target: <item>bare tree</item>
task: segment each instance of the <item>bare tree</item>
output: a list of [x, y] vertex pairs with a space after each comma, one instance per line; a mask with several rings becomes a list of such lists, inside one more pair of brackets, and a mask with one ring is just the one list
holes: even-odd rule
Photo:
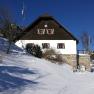
[[92, 40], [90, 34], [89, 36], [88, 32], [83, 32], [81, 38], [81, 40], [84, 50], [89, 52], [91, 49]]
[[3, 35], [5, 37], [8, 39], [8, 45], [9, 43], [6, 53], [8, 54], [10, 50], [11, 45], [15, 37], [15, 34], [17, 30], [17, 28], [16, 24], [12, 24], [13, 22], [11, 16], [9, 15], [10, 13], [5, 9], [0, 9], [0, 28]]

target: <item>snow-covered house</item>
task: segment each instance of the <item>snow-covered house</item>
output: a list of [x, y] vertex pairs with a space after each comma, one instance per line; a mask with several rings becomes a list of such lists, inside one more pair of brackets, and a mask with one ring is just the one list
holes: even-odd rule
[[23, 47], [23, 46], [25, 47], [27, 43], [32, 43], [40, 45], [40, 46], [42, 49], [43, 50], [52, 48], [58, 51], [62, 54], [68, 56], [73, 56], [71, 55], [75, 56], [74, 55], [76, 56], [77, 52], [77, 46], [78, 40], [66, 29], [57, 21], [51, 16], [47, 15], [42, 15], [44, 16], [41, 16], [31, 24], [24, 30], [24, 34], [22, 35], [23, 36], [18, 39], [20, 40], [16, 42], [16, 45], [20, 46], [18, 47]]

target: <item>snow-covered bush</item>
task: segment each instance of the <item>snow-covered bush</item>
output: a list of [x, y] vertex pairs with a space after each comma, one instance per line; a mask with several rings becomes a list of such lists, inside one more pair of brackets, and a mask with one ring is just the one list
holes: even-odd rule
[[61, 64], [65, 63], [65, 61], [60, 53], [55, 51], [54, 49], [50, 49], [46, 50], [43, 54], [43, 58], [44, 58], [52, 62], [52, 63], [56, 63]]
[[35, 45], [31, 43], [29, 43], [26, 45], [26, 49], [27, 53], [28, 53], [36, 57], [41, 58], [42, 56], [42, 51], [39, 45]]

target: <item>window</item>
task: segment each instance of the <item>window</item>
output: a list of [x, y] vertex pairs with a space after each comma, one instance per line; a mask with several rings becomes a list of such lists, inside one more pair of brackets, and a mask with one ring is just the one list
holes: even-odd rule
[[43, 35], [46, 34], [50, 35], [54, 34], [54, 29], [49, 29], [45, 28], [47, 29], [37, 29], [37, 34]]
[[41, 35], [45, 34], [45, 29], [37, 29], [37, 34], [41, 34]]
[[42, 43], [42, 47], [43, 49], [47, 49], [50, 48], [50, 44], [48, 43]]
[[58, 49], [65, 49], [65, 44], [63, 43], [58, 43], [57, 46]]
[[47, 34], [54, 34], [54, 29], [47, 29]]

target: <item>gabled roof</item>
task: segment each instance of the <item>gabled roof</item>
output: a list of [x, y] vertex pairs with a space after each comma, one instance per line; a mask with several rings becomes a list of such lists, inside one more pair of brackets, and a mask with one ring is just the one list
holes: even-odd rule
[[[19, 38], [22, 40], [76, 40], [78, 44], [78, 40], [69, 32], [68, 31], [68, 30], [64, 28], [61, 24], [58, 24], [60, 23], [53, 18], [53, 17], [46, 14], [44, 15], [43, 15], [39, 17], [31, 24], [25, 29], [23, 35]], [[37, 31], [36, 32], [37, 28], [43, 28], [43, 26], [45, 23], [46, 22], [47, 22], [49, 27], [47, 28], [54, 28], [55, 30], [55, 34], [48, 36], [50, 35], [39, 35], [36, 33]]]

